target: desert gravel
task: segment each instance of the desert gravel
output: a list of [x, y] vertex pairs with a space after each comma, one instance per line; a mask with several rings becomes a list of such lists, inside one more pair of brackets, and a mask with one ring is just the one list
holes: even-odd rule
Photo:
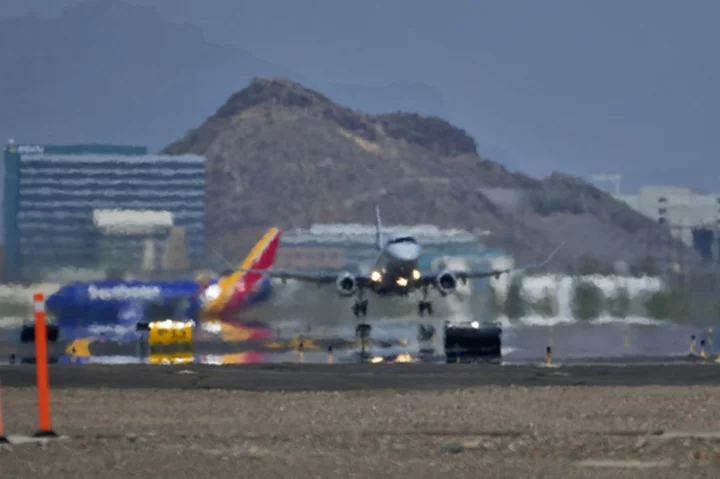
[[[4, 479], [39, 478], [255, 478], [439, 478], [443, 477], [492, 478], [649, 478], [720, 477], [720, 433], [714, 438], [712, 433], [720, 430], [720, 387], [612, 387], [488, 387], [469, 390], [405, 392], [381, 391], [341, 392], [275, 392], [76, 389], [52, 391], [53, 427], [57, 433], [69, 436], [66, 440], [0, 447], [0, 477]], [[36, 390], [5, 388], [2, 392], [6, 434], [32, 434], [37, 428]], [[584, 467], [580, 461], [609, 461], [634, 461], [634, 463], [597, 463]], [[706, 437], [691, 437], [704, 432]]]

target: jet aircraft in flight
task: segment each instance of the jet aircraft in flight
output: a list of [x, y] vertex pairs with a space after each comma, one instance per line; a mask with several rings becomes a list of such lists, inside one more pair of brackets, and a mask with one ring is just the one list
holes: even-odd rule
[[[384, 238], [379, 206], [376, 206], [376, 240], [377, 258], [369, 273], [365, 274], [331, 271], [297, 271], [270, 269], [264, 272], [268, 275], [285, 280], [290, 279], [321, 284], [334, 284], [339, 295], [347, 297], [356, 296], [356, 300], [352, 308], [353, 314], [358, 318], [367, 316], [368, 301], [365, 297], [365, 291], [370, 291], [380, 296], [396, 295], [405, 296], [414, 291], [421, 290], [422, 298], [418, 305], [418, 312], [421, 317], [427, 312], [430, 316], [433, 311], [432, 304], [428, 299], [430, 289], [435, 288], [442, 297], [455, 293], [459, 279], [465, 285], [468, 279], [491, 277], [498, 277], [503, 274], [547, 265], [562, 245], [558, 246], [544, 261], [529, 264], [516, 268], [485, 270], [454, 270], [446, 268], [440, 271], [422, 271], [418, 265], [422, 250], [417, 238], [410, 234], [395, 233]], [[369, 335], [371, 325], [361, 322], [357, 329], [357, 334], [362, 337]], [[428, 327], [421, 325], [421, 329]]]

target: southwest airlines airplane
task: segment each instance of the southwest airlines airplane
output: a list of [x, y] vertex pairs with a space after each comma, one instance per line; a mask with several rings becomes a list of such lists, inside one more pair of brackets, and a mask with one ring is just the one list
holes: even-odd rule
[[[46, 308], [49, 318], [55, 320], [61, 335], [68, 339], [87, 336], [89, 331], [105, 331], [110, 336], [134, 334], [135, 327], [152, 321], [168, 319], [191, 319], [198, 323], [209, 322], [229, 324], [240, 324], [236, 318], [238, 313], [266, 301], [271, 295], [270, 278], [264, 273], [274, 262], [281, 235], [277, 228], [271, 228], [254, 247], [237, 269], [213, 278], [199, 277], [194, 280], [156, 281], [120, 281], [78, 282], [65, 285], [47, 299]], [[246, 335], [245, 339], [255, 339]]]

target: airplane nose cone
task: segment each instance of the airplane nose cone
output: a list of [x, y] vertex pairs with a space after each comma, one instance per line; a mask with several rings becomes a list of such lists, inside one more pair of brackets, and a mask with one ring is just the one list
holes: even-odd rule
[[420, 250], [418, 245], [412, 244], [397, 244], [395, 245], [391, 245], [389, 249], [389, 253], [398, 260], [403, 261], [412, 261], [416, 260], [419, 256]]

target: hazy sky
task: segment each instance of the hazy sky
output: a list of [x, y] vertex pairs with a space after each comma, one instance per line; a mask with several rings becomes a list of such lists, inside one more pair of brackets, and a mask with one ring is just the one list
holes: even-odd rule
[[[340, 83], [379, 84], [397, 80], [416, 80], [441, 88], [452, 114], [451, 120], [466, 128], [478, 140], [510, 151], [512, 168], [540, 175], [556, 170], [585, 175], [593, 171], [624, 172], [628, 183], [679, 181], [714, 190], [720, 189], [720, 121], [720, 64], [718, 60], [720, 1], [714, 0], [391, 0], [344, 1], [340, 0], [127, 0], [156, 7], [171, 20], [198, 25], [210, 41], [236, 45], [264, 59], [282, 64], [305, 76]], [[73, 0], [3, 0], [0, 4], [0, 18], [35, 11], [47, 15], [78, 2]]]

